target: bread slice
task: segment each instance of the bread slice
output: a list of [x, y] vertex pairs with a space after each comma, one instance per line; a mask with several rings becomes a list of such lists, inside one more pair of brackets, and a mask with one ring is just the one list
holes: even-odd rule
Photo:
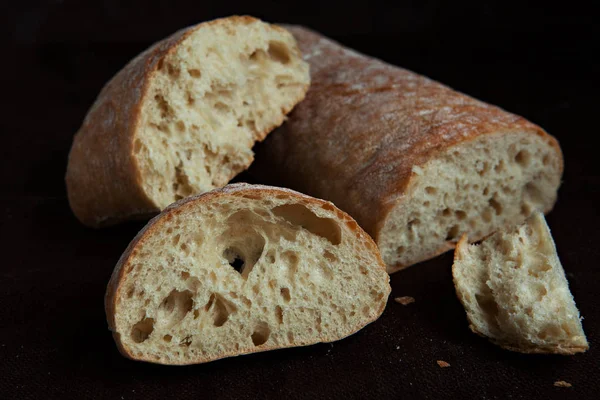
[[588, 345], [581, 323], [579, 314], [572, 296], [549, 229], [541, 212], [536, 212], [523, 224], [509, 231], [500, 231], [482, 241], [480, 245], [469, 245], [466, 236], [462, 237], [456, 249], [453, 267], [453, 276], [458, 297], [465, 307], [472, 331], [490, 339], [494, 343], [506, 349], [526, 353], [547, 353], [570, 354], [587, 351]]
[[534, 210], [549, 211], [555, 203], [563, 166], [562, 154], [557, 141], [538, 126], [520, 117], [457, 92], [428, 78], [355, 52], [305, 28], [289, 27], [311, 67], [311, 87], [304, 101], [297, 106], [287, 122], [258, 147], [256, 161], [251, 170], [261, 181], [294, 189], [313, 196], [329, 200], [348, 213], [374, 238], [391, 273], [454, 248], [462, 234], [466, 232], [471, 240], [478, 240], [503, 227], [522, 223]]
[[156, 213], [178, 199], [225, 185], [234, 176], [249, 166], [253, 159], [252, 146], [283, 122], [286, 115], [304, 96], [309, 84], [308, 65], [304, 62], [292, 35], [282, 28], [264, 23], [254, 18], [237, 16], [204, 23], [182, 30], [154, 45], [135, 58], [104, 87], [75, 137], [70, 154], [66, 180], [70, 204], [74, 213], [85, 225], [96, 226], [113, 224], [125, 219], [145, 217]]
[[389, 279], [375, 243], [353, 219], [330, 203], [289, 190], [258, 185], [234, 184], [211, 192], [182, 200], [169, 207], [147, 225], [131, 243], [116, 266], [107, 290], [106, 307], [108, 322], [120, 351], [129, 358], [163, 364], [189, 364], [205, 362], [236, 355], [338, 340], [354, 333], [377, 318], [383, 312], [390, 290]]

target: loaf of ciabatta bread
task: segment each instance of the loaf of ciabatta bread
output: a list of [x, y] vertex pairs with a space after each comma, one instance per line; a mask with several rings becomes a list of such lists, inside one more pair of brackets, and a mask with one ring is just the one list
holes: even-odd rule
[[113, 224], [126, 219], [145, 217], [156, 213], [178, 199], [225, 185], [234, 176], [249, 166], [253, 159], [252, 146], [284, 121], [286, 115], [304, 96], [309, 84], [308, 66], [302, 59], [294, 38], [284, 29], [252, 18], [236, 16], [199, 24], [180, 31], [151, 47], [134, 59], [105, 86], [89, 111], [75, 139], [70, 153], [66, 180], [70, 205], [76, 216], [86, 225], [97, 226]]
[[354, 333], [377, 318], [383, 312], [390, 291], [389, 278], [375, 244], [353, 219], [330, 203], [289, 190], [256, 185], [235, 184], [200, 195], [189, 197], [170, 206], [150, 222], [131, 243], [116, 266], [107, 290], [105, 303], [108, 322], [120, 351], [132, 359], [164, 364], [189, 364], [206, 362], [229, 356], [338, 340]]
[[526, 353], [548, 353], [571, 354], [587, 351], [588, 343], [581, 324], [579, 312], [572, 296], [549, 229], [541, 212], [535, 212], [524, 224], [507, 231], [500, 231], [485, 239], [478, 245], [469, 245], [466, 235], [460, 240], [456, 249], [453, 270], [453, 277], [458, 297], [465, 308], [472, 331], [490, 339], [493, 343], [510, 350]]
[[297, 106], [286, 123], [259, 146], [252, 173], [264, 182], [288, 187], [332, 202], [355, 218], [377, 243], [390, 273], [452, 249], [463, 233], [468, 233], [470, 240], [478, 240], [504, 226], [520, 223], [535, 210], [549, 211], [555, 202], [563, 167], [562, 155], [557, 141], [537, 126], [520, 117], [457, 92], [441, 84], [409, 71], [357, 53], [305, 28], [288, 27], [297, 40], [311, 71], [311, 86], [304, 101]]

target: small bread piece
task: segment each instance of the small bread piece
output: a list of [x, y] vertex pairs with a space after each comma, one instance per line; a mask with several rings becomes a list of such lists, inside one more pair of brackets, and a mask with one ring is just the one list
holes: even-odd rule
[[295, 36], [311, 70], [311, 86], [304, 101], [296, 107], [285, 124], [258, 147], [256, 161], [251, 171], [264, 182], [292, 188], [313, 196], [329, 200], [348, 213], [375, 239], [390, 273], [453, 249], [463, 233], [468, 233], [470, 240], [478, 240], [504, 226], [520, 223], [535, 210], [549, 211], [555, 203], [563, 166], [562, 154], [557, 141], [541, 128], [520, 117], [457, 92], [425, 77], [357, 53], [305, 28], [287, 27]]
[[116, 266], [106, 293], [106, 310], [108, 322], [120, 351], [129, 358], [163, 364], [194, 364], [242, 354], [339, 340], [354, 333], [379, 317], [385, 307], [390, 290], [389, 278], [375, 244], [353, 219], [330, 203], [289, 190], [257, 185], [235, 184], [201, 195], [193, 196], [173, 204], [150, 222], [131, 243]]
[[178, 199], [225, 185], [230, 179], [249, 166], [253, 159], [252, 146], [283, 122], [286, 115], [304, 96], [309, 84], [308, 65], [304, 62], [292, 35], [282, 28], [264, 23], [254, 18], [236, 16], [199, 24], [180, 31], [151, 47], [134, 59], [105, 86], [91, 108], [73, 142], [66, 177], [69, 201], [74, 214], [85, 224], [94, 227], [113, 224], [126, 219], [146, 217], [155, 214]]
[[579, 313], [572, 296], [549, 229], [541, 212], [536, 212], [523, 224], [509, 231], [500, 231], [482, 241], [480, 245], [469, 245], [466, 235], [461, 238], [456, 249], [453, 267], [453, 277], [458, 297], [466, 310], [471, 330], [476, 333], [488, 338], [494, 343], [509, 350], [526, 353], [554, 353], [567, 355], [586, 351], [589, 346], [582, 327]]

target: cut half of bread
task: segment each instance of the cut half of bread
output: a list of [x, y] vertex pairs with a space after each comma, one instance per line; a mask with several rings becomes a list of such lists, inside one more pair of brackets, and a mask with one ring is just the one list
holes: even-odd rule
[[173, 204], [152, 220], [134, 239], [117, 264], [107, 289], [106, 308], [108, 322], [120, 351], [131, 359], [164, 364], [195, 364], [248, 353], [338, 340], [354, 333], [379, 317], [385, 307], [390, 290], [389, 279], [375, 243], [353, 219], [330, 203], [289, 190], [257, 185], [235, 184], [204, 194], [190, 197]]
[[84, 223], [91, 226], [110, 225], [125, 219], [145, 217], [156, 213], [178, 199], [225, 185], [234, 176], [249, 166], [253, 159], [252, 146], [283, 122], [287, 113], [303, 98], [309, 85], [308, 65], [303, 60], [293, 36], [283, 28], [262, 22], [254, 18], [237, 16], [204, 23], [182, 30], [154, 45], [134, 59], [104, 87], [75, 137], [70, 154], [66, 180], [70, 204], [76, 216]]
[[458, 297], [466, 310], [471, 330], [476, 333], [488, 338], [494, 343], [509, 350], [526, 353], [546, 353], [571, 354], [586, 351], [589, 346], [583, 330], [579, 313], [572, 296], [549, 229], [541, 212], [536, 212], [523, 224], [509, 231], [500, 231], [485, 239], [478, 245], [469, 245], [466, 235], [462, 237], [456, 249], [453, 270], [453, 277]]

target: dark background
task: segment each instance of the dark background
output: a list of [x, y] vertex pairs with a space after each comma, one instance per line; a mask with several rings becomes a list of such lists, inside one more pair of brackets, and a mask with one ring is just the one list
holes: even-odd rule
[[[436, 1], [330, 3], [305, 1], [186, 2], [180, 1], [62, 1], [4, 2], [0, 6], [2, 56], [0, 60], [1, 101], [0, 194], [0, 399], [45, 398], [276, 398], [499, 398], [598, 398], [600, 391], [599, 229], [600, 182], [596, 142], [599, 108], [594, 15], [592, 6], [573, 2], [535, 6], [489, 2], [467, 3]], [[502, 350], [469, 332], [464, 311], [455, 296], [450, 273], [451, 253], [392, 275], [392, 297], [411, 295], [417, 302], [406, 307], [391, 301], [380, 319], [353, 336], [339, 342], [233, 358], [197, 366], [169, 367], [132, 362], [119, 356], [104, 319], [103, 294], [114, 264], [143, 223], [131, 223], [103, 230], [90, 230], [78, 223], [69, 210], [63, 180], [71, 139], [102, 85], [131, 58], [152, 43], [187, 25], [230, 14], [250, 14], [271, 22], [306, 24], [358, 50], [423, 74], [537, 122], [560, 140], [565, 156], [566, 169], [556, 208], [548, 217], [592, 350], [574, 357], [522, 355]], [[570, 389], [552, 386], [559, 379], [574, 384]], [[449, 361], [451, 368], [440, 369], [435, 360]]]

